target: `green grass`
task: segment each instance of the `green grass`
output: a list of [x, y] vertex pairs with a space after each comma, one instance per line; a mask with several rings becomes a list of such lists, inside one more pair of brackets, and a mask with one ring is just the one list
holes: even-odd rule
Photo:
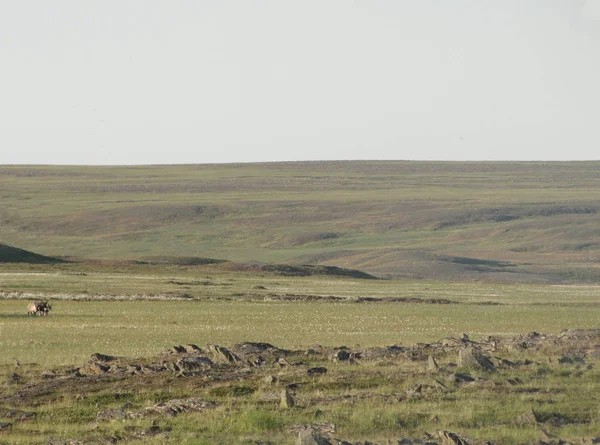
[[[312, 345], [361, 347], [416, 344], [464, 334], [481, 341], [489, 335], [513, 336], [532, 331], [558, 334], [562, 329], [597, 327], [600, 314], [597, 286], [556, 286], [525, 284], [463, 283], [351, 279], [314, 276], [302, 278], [226, 271], [209, 266], [84, 264], [41, 265], [5, 264], [0, 275], [0, 376], [0, 394], [11, 394], [21, 388], [44, 384], [43, 370], [81, 367], [96, 352], [125, 357], [128, 363], [146, 362], [173, 345], [190, 343], [230, 345], [242, 341], [261, 341], [292, 349], [306, 349]], [[541, 438], [538, 426], [518, 424], [517, 417], [535, 408], [545, 428], [560, 437], [577, 439], [600, 436], [600, 412], [594, 395], [600, 390], [599, 366], [558, 365], [554, 351], [501, 353], [511, 360], [533, 360], [532, 364], [518, 369], [504, 369], [495, 374], [465, 369], [474, 376], [488, 380], [490, 384], [458, 386], [447, 381], [450, 392], [431, 392], [418, 399], [403, 400], [407, 390], [416, 384], [431, 384], [425, 362], [406, 359], [366, 361], [356, 364], [324, 362], [305, 356], [293, 359], [300, 366], [255, 368], [228, 378], [180, 377], [171, 374], [97, 380], [78, 378], [7, 407], [36, 411], [37, 417], [29, 422], [17, 422], [3, 440], [9, 443], [30, 444], [45, 442], [50, 437], [98, 442], [116, 439], [122, 443], [135, 443], [134, 433], [146, 431], [154, 418], [163, 432], [143, 440], [149, 443], [217, 443], [248, 444], [260, 439], [288, 445], [295, 442], [294, 425], [327, 422], [336, 424], [336, 437], [352, 440], [386, 441], [446, 429], [474, 438], [515, 445], [536, 442]], [[219, 403], [218, 407], [202, 413], [181, 414], [173, 418], [160, 417], [101, 422], [96, 420], [98, 411], [126, 406], [135, 411], [174, 398], [194, 397]], [[54, 309], [48, 317], [27, 317], [25, 304], [34, 297], [51, 297]], [[302, 383], [295, 395], [298, 407], [288, 410], [279, 408], [280, 391], [288, 383]], [[269, 295], [311, 295], [348, 297], [346, 301], [275, 301]], [[455, 304], [394, 303], [384, 301], [392, 296], [453, 300]], [[322, 377], [306, 378], [306, 367], [325, 365], [330, 371]], [[383, 298], [381, 303], [356, 303], [358, 296]], [[456, 361], [457, 357], [451, 354], [438, 358], [442, 367]], [[266, 385], [263, 380], [265, 375], [276, 375], [281, 383]], [[514, 387], [507, 380], [518, 376], [523, 383]], [[569, 422], [556, 426], [551, 422], [560, 416]], [[11, 373], [20, 374], [22, 382], [13, 383]], [[190, 294], [186, 299], [176, 300], [182, 291]]]
[[[599, 286], [554, 286], [525, 284], [445, 283], [383, 280], [378, 281], [327, 277], [287, 277], [265, 274], [212, 271], [210, 266], [180, 267], [138, 265], [93, 267], [89, 265], [64, 264], [60, 265], [7, 265], [0, 274], [0, 289], [5, 299], [0, 299], [0, 363], [11, 363], [16, 358], [23, 362], [37, 362], [45, 365], [80, 362], [94, 352], [131, 356], [151, 355], [176, 344], [195, 343], [202, 345], [208, 343], [230, 344], [242, 341], [267, 341], [282, 347], [296, 347], [319, 343], [329, 345], [372, 345], [411, 344], [467, 333], [475, 338], [483, 338], [488, 335], [514, 335], [531, 331], [558, 333], [562, 329], [596, 327], [600, 315]], [[53, 310], [49, 317], [26, 317], [27, 301], [43, 297], [53, 300]], [[347, 298], [341, 302], [277, 301], [272, 296], [334, 296]], [[457, 304], [426, 304], [386, 302], [386, 298], [446, 299]], [[355, 303], [357, 297], [373, 297], [383, 299], [376, 303]], [[266, 289], [254, 289], [258, 284]]]
[[[597, 235], [600, 188], [597, 162], [550, 163], [507, 163], [371, 162], [335, 162], [125, 167], [54, 167], [8, 166], [0, 168], [0, 241], [42, 254], [104, 258], [136, 258], [153, 255], [212, 257], [237, 261], [304, 262], [336, 265], [399, 278], [525, 282], [600, 282]], [[507, 262], [511, 267], [478, 266], [440, 260], [448, 256]]]
[[[125, 167], [0, 167], [0, 242], [44, 255], [89, 258], [79, 263], [33, 264], [0, 264], [0, 396], [44, 384], [43, 370], [80, 367], [96, 352], [126, 357], [133, 362], [144, 362], [173, 345], [190, 343], [230, 345], [242, 341], [265, 341], [284, 348], [305, 349], [314, 344], [360, 346], [410, 345], [465, 334], [478, 341], [490, 335], [513, 336], [532, 331], [555, 334], [566, 328], [597, 328], [600, 317], [597, 228], [600, 216], [598, 162], [556, 163], [319, 162], [303, 163]], [[89, 443], [256, 443], [263, 440], [284, 444], [295, 442], [291, 427], [300, 423], [333, 422], [341, 439], [381, 442], [446, 429], [477, 439], [506, 444], [531, 444], [543, 439], [540, 426], [562, 438], [576, 440], [600, 436], [600, 412], [597, 399], [600, 363], [590, 359], [591, 366], [557, 364], [557, 351], [503, 352], [503, 358], [534, 361], [529, 365], [496, 373], [467, 371], [488, 381], [485, 385], [449, 385], [450, 392], [428, 393], [417, 399], [404, 399], [405, 392], [416, 384], [432, 383], [423, 362], [405, 359], [345, 364], [297, 357], [298, 366], [254, 368], [233, 375], [178, 377], [172, 374], [103, 379], [74, 379], [3, 407], [36, 411], [33, 422], [16, 422], [1, 442], [22, 444], [47, 443], [49, 437], [85, 439]], [[292, 277], [263, 272], [237, 272], [232, 264], [136, 264], [123, 260], [148, 258], [193, 257], [265, 262], [322, 264], [359, 269], [396, 280], [363, 280], [326, 276]], [[155, 437], [133, 438], [150, 427], [152, 419], [96, 422], [98, 410], [128, 406], [135, 411], [169, 399], [190, 397], [219, 402], [215, 410], [156, 419], [162, 431]], [[50, 297], [54, 309], [48, 317], [26, 317], [27, 301]], [[280, 390], [288, 383], [299, 383], [296, 409], [284, 410], [279, 407]], [[543, 425], [520, 425], [516, 417], [535, 408]], [[452, 304], [398, 303], [391, 298], [445, 299]], [[326, 365], [329, 371], [324, 377], [306, 378], [305, 367]], [[2, 250], [14, 260], [32, 258], [27, 252]], [[443, 367], [457, 361], [451, 353], [438, 358]], [[267, 374], [277, 375], [281, 382], [271, 386], [262, 381]], [[381, 302], [357, 303], [360, 297], [378, 298]], [[338, 296], [344, 301], [301, 300]], [[524, 382], [513, 387], [507, 380], [518, 376]]]

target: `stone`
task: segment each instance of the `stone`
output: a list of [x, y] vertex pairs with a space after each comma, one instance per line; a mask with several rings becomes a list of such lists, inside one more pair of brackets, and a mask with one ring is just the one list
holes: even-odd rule
[[0, 408], [0, 418], [10, 419], [16, 422], [24, 422], [29, 421], [35, 418], [36, 414], [35, 412], [30, 412], [13, 409]]
[[467, 347], [459, 351], [458, 360], [458, 367], [469, 367], [481, 369], [492, 372], [496, 371], [495, 367], [491, 360], [486, 355], [472, 347]]
[[433, 388], [437, 389], [438, 391], [445, 392], [449, 392], [450, 390], [444, 383], [439, 380], [435, 379], [433, 379]]
[[208, 351], [214, 361], [218, 363], [233, 364], [239, 361], [238, 357], [237, 357], [230, 351], [227, 348], [216, 345], [207, 345]]
[[106, 366], [99, 363], [89, 363], [78, 369], [77, 374], [80, 376], [91, 376], [102, 375], [108, 372], [110, 368]]
[[210, 369], [214, 364], [211, 360], [206, 357], [202, 356], [189, 356], [181, 359], [177, 362], [177, 366], [178, 366], [180, 370], [191, 371], [197, 371], [201, 370]]
[[451, 377], [452, 380], [456, 383], [471, 383], [475, 381], [473, 377], [468, 374], [460, 373], [454, 373]]
[[285, 358], [281, 357], [276, 360], [276, 364], [280, 366], [281, 367], [285, 367], [290, 366], [290, 364]]
[[292, 408], [295, 406], [295, 401], [291, 393], [288, 389], [284, 389], [281, 394], [281, 397], [280, 406], [287, 409]]
[[433, 356], [429, 355], [428, 360], [428, 371], [431, 373], [438, 373], [440, 370], [440, 368], [437, 362]]
[[332, 362], [347, 361], [350, 359], [351, 355], [348, 351], [344, 349], [341, 349], [334, 352], [334, 353], [330, 355], [329, 360], [334, 361]]
[[299, 432], [297, 440], [295, 445], [333, 445], [328, 438], [320, 434], [312, 429], [308, 429]]
[[159, 403], [155, 405], [138, 412], [133, 413], [132, 416], [136, 418], [147, 416], [158, 415], [173, 417], [181, 413], [194, 412], [202, 412], [208, 409], [215, 408], [218, 403], [191, 398], [189, 399], [173, 399], [164, 403]]
[[532, 408], [531, 410], [518, 416], [516, 420], [519, 425], [536, 425], [538, 422], [538, 416]]
[[194, 344], [187, 344], [182, 346], [183, 350], [188, 353], [195, 353], [201, 351], [201, 348]]
[[307, 370], [307, 375], [312, 377], [325, 374], [326, 372], [327, 374], [327, 368], [323, 367], [314, 367]]
[[114, 361], [118, 359], [117, 357], [112, 356], [99, 353], [95, 353], [91, 355], [90, 359], [90, 363], [106, 363]]
[[441, 440], [441, 445], [469, 445], [469, 442], [465, 439], [459, 436], [458, 434], [442, 430], [437, 431], [438, 436]]
[[595, 360], [600, 360], [600, 346], [595, 346], [591, 348], [586, 352], [586, 356], [588, 359]]
[[132, 413], [124, 409], [107, 409], [98, 412], [96, 418], [98, 421], [121, 420], [129, 419]]
[[272, 384], [277, 383], [278, 380], [276, 376], [270, 375], [268, 375], [263, 379], [264, 383], [268, 384]]
[[82, 445], [85, 443], [84, 442], [77, 439], [62, 439], [50, 437], [46, 443], [48, 444], [46, 445]]
[[407, 398], [420, 398], [422, 394], [423, 390], [423, 388], [421, 384], [416, 384], [407, 390], [406, 395]]

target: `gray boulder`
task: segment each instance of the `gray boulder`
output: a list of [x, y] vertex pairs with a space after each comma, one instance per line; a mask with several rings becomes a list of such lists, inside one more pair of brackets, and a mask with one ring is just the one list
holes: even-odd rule
[[298, 445], [332, 445], [332, 442], [326, 437], [320, 434], [312, 429], [308, 429], [299, 432], [298, 437], [296, 443]]
[[458, 366], [461, 367], [474, 368], [481, 369], [486, 371], [495, 372], [496, 368], [488, 356], [477, 350], [472, 347], [467, 347], [459, 351], [458, 360]]

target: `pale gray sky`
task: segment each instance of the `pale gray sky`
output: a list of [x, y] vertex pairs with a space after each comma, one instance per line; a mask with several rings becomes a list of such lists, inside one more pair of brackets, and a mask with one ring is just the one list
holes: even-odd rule
[[129, 164], [339, 159], [541, 160], [600, 159], [600, 0], [139, 0], [38, 0], [0, 0], [0, 163]]

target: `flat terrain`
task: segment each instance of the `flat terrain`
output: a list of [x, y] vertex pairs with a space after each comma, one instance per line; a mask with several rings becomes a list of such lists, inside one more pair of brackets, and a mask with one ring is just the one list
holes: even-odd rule
[[[572, 286], [556, 285], [461, 283], [353, 279], [322, 276], [290, 277], [272, 274], [214, 271], [208, 266], [95, 265], [79, 264], [38, 265], [4, 264], [0, 277], [0, 358], [0, 363], [11, 363], [16, 359], [50, 365], [79, 362], [95, 351], [130, 356], [149, 355], [172, 345], [191, 342], [229, 344], [241, 341], [267, 341], [286, 348], [305, 347], [315, 343], [332, 346], [361, 344], [375, 346], [433, 341], [448, 336], [459, 336], [465, 332], [477, 339], [492, 335], [511, 336], [536, 331], [557, 334], [563, 329], [596, 327], [600, 318], [600, 286], [588, 285]], [[54, 308], [49, 317], [26, 317], [26, 302], [42, 298], [51, 298]]]
[[541, 283], [600, 282], [598, 243], [600, 180], [598, 162], [549, 163], [521, 163], [363, 162], [358, 161], [255, 164], [115, 167], [0, 166], [0, 241], [47, 256], [77, 256], [89, 258], [141, 258], [147, 256], [180, 256], [219, 258], [240, 262], [251, 261], [337, 265], [388, 277], [452, 281], [474, 280]]
[[[526, 336], [531, 330], [556, 335], [565, 329], [595, 327], [600, 316], [599, 287], [394, 281], [321, 276], [293, 277], [273, 274], [214, 270], [210, 266], [176, 266], [137, 264], [4, 264], [0, 278], [0, 425], [5, 427], [5, 443], [115, 443], [187, 443], [292, 444], [303, 430], [351, 441], [422, 443], [423, 434], [431, 434], [429, 443], [443, 443], [443, 431], [458, 433], [474, 444], [489, 440], [505, 444], [537, 443], [549, 434], [576, 443], [600, 436], [600, 413], [598, 409], [600, 333], [567, 342], [561, 337]], [[470, 346], [489, 355], [498, 369], [486, 369], [458, 362], [459, 351]], [[39, 297], [50, 298], [54, 308], [47, 317], [27, 317], [25, 303]], [[231, 363], [206, 345], [230, 347], [237, 358]], [[432, 374], [427, 371], [429, 354], [437, 359], [441, 369]], [[287, 390], [295, 406], [282, 406], [281, 397]], [[196, 344], [203, 349], [174, 350], [174, 345]], [[487, 341], [492, 334], [500, 343]]]

